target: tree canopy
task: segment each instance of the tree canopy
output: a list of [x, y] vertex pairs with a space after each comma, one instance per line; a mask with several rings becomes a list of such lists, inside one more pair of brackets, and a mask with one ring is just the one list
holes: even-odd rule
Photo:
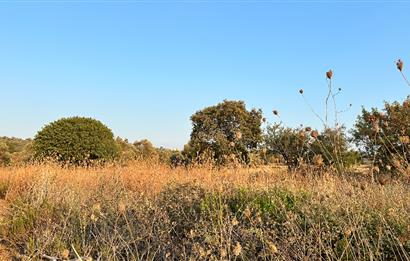
[[249, 153], [258, 146], [262, 139], [262, 132], [261, 128], [262, 120], [262, 111], [257, 109], [247, 110], [244, 101], [228, 101], [226, 100], [214, 106], [208, 107], [195, 113], [191, 118], [193, 127], [190, 141], [184, 152], [189, 158], [193, 159], [206, 158], [211, 157], [216, 163], [221, 164], [225, 163], [233, 158], [245, 163], [249, 163]]
[[113, 159], [117, 156], [118, 150], [112, 131], [102, 123], [95, 119], [79, 117], [74, 117], [70, 118], [64, 118], [51, 123], [45, 126], [35, 137], [33, 146], [36, 158], [43, 159], [49, 157], [55, 158], [60, 161], [77, 164], [85, 162], [96, 161], [105, 161]]

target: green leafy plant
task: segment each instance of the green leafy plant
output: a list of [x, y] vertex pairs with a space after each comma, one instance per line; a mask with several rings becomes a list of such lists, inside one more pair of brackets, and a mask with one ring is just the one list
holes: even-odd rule
[[344, 168], [352, 165], [358, 161], [358, 155], [348, 147], [348, 143], [343, 131], [336, 132], [334, 129], [326, 129], [321, 133], [308, 127], [302, 128], [295, 128], [284, 127], [278, 124], [268, 126], [264, 138], [264, 146], [268, 155], [279, 155], [283, 161], [292, 171], [305, 164], [320, 167], [325, 167]]
[[384, 171], [392, 171], [400, 173], [410, 173], [409, 169], [410, 155], [410, 105], [409, 107], [410, 97], [401, 103], [397, 102], [389, 103], [386, 102], [383, 111], [373, 108], [369, 111], [363, 108], [361, 115], [359, 115], [353, 131], [353, 139], [364, 155], [369, 160], [377, 167], [373, 169], [375, 172]]
[[73, 164], [81, 164], [85, 162], [105, 161], [114, 159], [118, 153], [118, 148], [113, 137], [112, 131], [99, 121], [91, 118], [74, 117], [70, 118], [64, 118], [51, 123], [45, 126], [36, 136], [34, 140], [33, 148], [37, 159], [54, 158], [61, 162], [67, 162]]
[[190, 141], [184, 152], [187, 157], [195, 160], [199, 158], [211, 158], [216, 164], [224, 164], [232, 160], [236, 160], [242, 163], [249, 163], [249, 155], [252, 150], [255, 150], [262, 139], [262, 132], [261, 128], [262, 120], [262, 111], [255, 109], [248, 111], [244, 102], [240, 101], [226, 101], [214, 106], [209, 107], [195, 113], [191, 118], [193, 126]]

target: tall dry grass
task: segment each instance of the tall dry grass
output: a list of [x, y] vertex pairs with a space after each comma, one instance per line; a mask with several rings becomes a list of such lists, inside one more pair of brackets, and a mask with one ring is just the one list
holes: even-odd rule
[[37, 260], [54, 257], [65, 260], [83, 257], [104, 260], [335, 260], [408, 260], [410, 256], [410, 192], [407, 184], [392, 181], [384, 186], [369, 182], [366, 176], [335, 176], [330, 173], [323, 176], [291, 174], [277, 167], [215, 169], [210, 167], [177, 168], [173, 169], [163, 165], [146, 162], [135, 162], [127, 166], [113, 165], [100, 168], [64, 168], [54, 165], [40, 165], [0, 169], [0, 193], [6, 206], [0, 215], [0, 229], [1, 245], [8, 248], [15, 257]]

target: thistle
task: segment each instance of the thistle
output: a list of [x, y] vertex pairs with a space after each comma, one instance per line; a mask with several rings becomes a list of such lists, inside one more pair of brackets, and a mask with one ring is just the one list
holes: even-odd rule
[[315, 130], [311, 132], [311, 136], [312, 138], [317, 139], [319, 135], [319, 132]]
[[326, 76], [328, 79], [332, 79], [333, 75], [333, 72], [334, 71], [330, 70], [326, 72]]
[[401, 59], [398, 59], [398, 61], [396, 63], [397, 68], [401, 73], [403, 69], [403, 65], [404, 65], [402, 60]]

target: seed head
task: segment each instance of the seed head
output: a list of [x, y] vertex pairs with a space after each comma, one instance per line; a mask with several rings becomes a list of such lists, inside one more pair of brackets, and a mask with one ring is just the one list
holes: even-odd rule
[[333, 75], [333, 72], [334, 71], [330, 70], [326, 72], [326, 76], [328, 79], [332, 79]]
[[307, 132], [309, 132], [313, 129], [310, 127], [306, 127], [305, 130]]
[[396, 63], [397, 68], [401, 73], [403, 69], [403, 65], [404, 65], [402, 60], [401, 59], [398, 59], [398, 61]]
[[238, 130], [235, 134], [235, 138], [238, 140], [242, 139], [242, 133], [239, 131]]
[[278, 249], [277, 249], [276, 245], [271, 242], [269, 242], [268, 245], [269, 249], [271, 253], [272, 254], [276, 254], [278, 253]]
[[276, 110], [274, 110], [272, 111], [275, 116], [278, 116], [279, 114], [280, 113]]
[[92, 208], [93, 212], [99, 214], [101, 213], [101, 207], [100, 203], [97, 203], [93, 205]]
[[240, 223], [239, 222], [236, 218], [237, 217], [234, 217], [231, 223], [232, 223], [232, 226], [236, 226]]
[[233, 251], [234, 256], [237, 257], [242, 253], [242, 247], [240, 243], [238, 241]]
[[324, 162], [323, 158], [321, 154], [317, 154], [319, 155], [315, 155], [313, 158], [313, 161], [314, 165], [318, 166], [319, 167], [323, 166]]
[[97, 222], [98, 221], [98, 217], [97, 217], [93, 214], [91, 214], [90, 218], [92, 222]]
[[314, 130], [311, 132], [311, 137], [315, 139], [317, 139], [319, 135], [318, 131]]
[[62, 260], [63, 259], [69, 259], [70, 253], [71, 252], [67, 249], [64, 249], [61, 253]]
[[400, 142], [406, 145], [410, 143], [410, 139], [409, 136], [402, 136], [400, 137], [399, 138]]
[[303, 94], [304, 92], [303, 88], [302, 90], [301, 88], [299, 91], [300, 94]]

